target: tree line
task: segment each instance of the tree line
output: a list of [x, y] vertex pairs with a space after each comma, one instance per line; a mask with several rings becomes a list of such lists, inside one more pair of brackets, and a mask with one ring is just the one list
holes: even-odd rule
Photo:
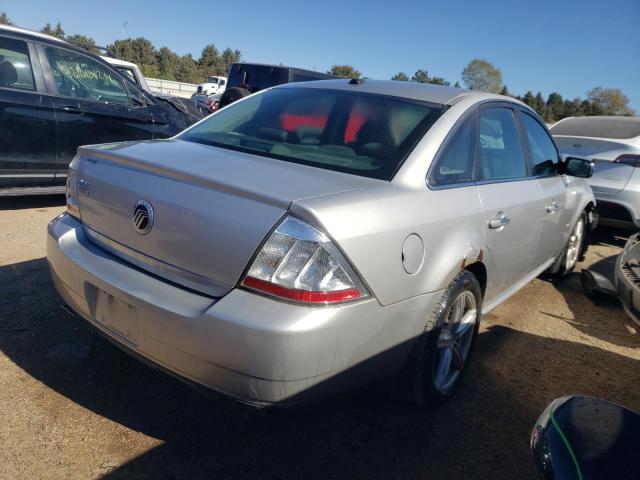
[[[528, 91], [522, 95], [514, 95], [503, 82], [501, 71], [491, 63], [483, 59], [472, 59], [461, 73], [462, 82], [469, 89], [503, 94], [519, 99], [537, 111], [546, 122], [552, 123], [569, 116], [614, 115], [635, 115], [629, 106], [629, 99], [620, 89], [596, 87], [587, 92], [586, 98], [564, 98], [559, 92], [553, 92], [545, 99], [541, 92]], [[240, 60], [241, 52], [236, 49], [226, 48], [221, 52], [212, 44], [206, 45], [197, 59], [190, 54], [180, 56], [165, 46], [158, 49], [145, 37], [116, 40], [105, 47], [118, 58], [138, 64], [145, 76], [191, 83], [202, 83], [210, 75], [227, 76], [229, 65]], [[40, 31], [79, 45], [94, 53], [100, 53], [93, 38], [80, 34], [67, 35], [59, 22], [54, 26], [47, 22]], [[410, 77], [404, 72], [398, 72], [390, 80], [405, 81], [450, 86], [451, 82], [442, 77], [430, 75], [427, 69], [419, 69]], [[332, 65], [327, 73], [348, 78], [359, 78], [363, 75], [350, 64]], [[0, 15], [0, 23], [13, 25], [8, 16], [3, 11]], [[461, 87], [460, 83], [456, 81], [453, 87]]]
[[[190, 54], [180, 56], [166, 46], [158, 49], [147, 39], [143, 37], [116, 40], [110, 44], [106, 45], [106, 49], [120, 59], [136, 63], [141, 69], [145, 77], [158, 78], [190, 83], [200, 83], [206, 80], [210, 75], [227, 76], [229, 67], [233, 63], [239, 61], [242, 53], [237, 49], [225, 48], [221, 53], [213, 44], [209, 44], [204, 47], [199, 58], [195, 58]], [[39, 31], [63, 39], [80, 46], [95, 54], [105, 54], [97, 46], [93, 38], [80, 34], [67, 35], [60, 22], [53, 26], [47, 22]], [[3, 11], [0, 15], [0, 23], [14, 25]]]
[[[469, 89], [507, 95], [522, 101], [535, 110], [547, 123], [553, 123], [566, 117], [577, 116], [612, 115], [630, 116], [636, 114], [629, 106], [629, 99], [619, 88], [613, 88], [595, 87], [587, 92], [586, 98], [577, 97], [572, 99], [565, 99], [559, 92], [553, 92], [545, 99], [540, 91], [535, 94], [531, 91], [527, 91], [524, 95], [514, 95], [503, 82], [500, 70], [491, 63], [482, 59], [474, 59], [461, 71], [461, 77], [464, 84]], [[391, 77], [391, 80], [404, 81], [450, 86], [451, 82], [442, 77], [436, 76], [430, 76], [427, 70], [419, 69], [410, 77], [404, 72], [400, 72]], [[351, 65], [335, 65], [327, 72], [335, 75], [351, 78], [360, 78], [362, 74]], [[460, 88], [460, 84], [457, 80], [453, 86]]]

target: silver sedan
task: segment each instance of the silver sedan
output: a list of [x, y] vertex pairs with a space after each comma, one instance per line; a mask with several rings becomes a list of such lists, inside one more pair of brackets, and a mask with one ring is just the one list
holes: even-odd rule
[[451, 88], [402, 82], [332, 80], [280, 86], [251, 96], [223, 109], [170, 140], [81, 147], [69, 170], [66, 211], [48, 226], [48, 254], [53, 280], [65, 303], [120, 347], [182, 378], [256, 405], [293, 402], [403, 372], [409, 394], [419, 405], [433, 405], [453, 395], [466, 368], [481, 318], [545, 270], [558, 275], [569, 273], [585, 251], [595, 200], [583, 177], [591, 175], [591, 162], [577, 158], [561, 159], [545, 125], [529, 107], [511, 98]]
[[575, 155], [590, 159], [594, 162], [594, 173], [589, 182], [592, 187], [598, 203], [598, 210], [603, 224], [634, 229], [640, 228], [640, 117], [573, 117], [564, 119], [552, 126], [550, 130], [562, 154]]

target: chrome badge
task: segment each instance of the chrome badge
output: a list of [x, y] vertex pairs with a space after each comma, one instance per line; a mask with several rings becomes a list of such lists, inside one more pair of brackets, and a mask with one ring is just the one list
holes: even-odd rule
[[153, 208], [150, 203], [145, 200], [139, 200], [136, 204], [134, 208], [132, 222], [137, 232], [142, 235], [149, 233], [153, 226], [154, 220], [154, 213]]

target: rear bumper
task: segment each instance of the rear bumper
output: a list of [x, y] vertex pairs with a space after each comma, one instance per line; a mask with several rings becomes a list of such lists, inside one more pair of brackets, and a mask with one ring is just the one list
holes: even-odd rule
[[617, 257], [614, 272], [614, 284], [619, 298], [626, 312], [636, 323], [640, 325], [640, 277], [632, 270], [624, 267], [623, 263], [630, 260], [637, 261], [637, 258], [629, 258], [628, 250], [634, 237], [630, 237], [624, 251]]
[[626, 189], [613, 193], [594, 192], [596, 199], [598, 212], [600, 216], [600, 222], [607, 225], [625, 227], [634, 226], [640, 229], [640, 191], [636, 191], [632, 189]]
[[215, 299], [175, 286], [136, 268], [92, 244], [86, 237], [81, 223], [64, 213], [52, 221], [48, 226], [47, 254], [54, 284], [66, 303], [77, 313], [112, 340], [139, 356], [183, 378], [229, 395], [241, 401], [260, 405], [308, 400], [317, 396], [394, 373], [402, 366], [414, 341], [423, 331], [427, 317], [442, 293], [437, 292], [383, 307], [374, 299], [331, 307], [308, 307], [278, 301], [237, 288], [222, 298]]

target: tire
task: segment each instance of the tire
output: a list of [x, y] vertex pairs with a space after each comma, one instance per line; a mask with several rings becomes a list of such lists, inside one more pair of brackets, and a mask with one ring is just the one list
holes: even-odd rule
[[247, 96], [250, 92], [244, 88], [236, 87], [232, 87], [225, 90], [220, 99], [219, 103], [220, 109], [238, 100]]
[[[432, 408], [444, 402], [454, 394], [460, 384], [466, 370], [477, 334], [481, 317], [482, 295], [480, 284], [471, 272], [463, 270], [456, 276], [442, 296], [429, 318], [424, 332], [415, 345], [409, 358], [409, 391], [411, 402], [423, 408]], [[463, 309], [462, 322], [458, 323], [459, 329], [453, 328], [457, 325], [453, 322], [461, 305]]]
[[559, 277], [566, 276], [573, 272], [576, 265], [584, 256], [588, 242], [588, 233], [589, 225], [586, 213], [584, 211], [578, 219], [575, 224], [568, 240], [561, 254], [549, 271], [552, 276]]

